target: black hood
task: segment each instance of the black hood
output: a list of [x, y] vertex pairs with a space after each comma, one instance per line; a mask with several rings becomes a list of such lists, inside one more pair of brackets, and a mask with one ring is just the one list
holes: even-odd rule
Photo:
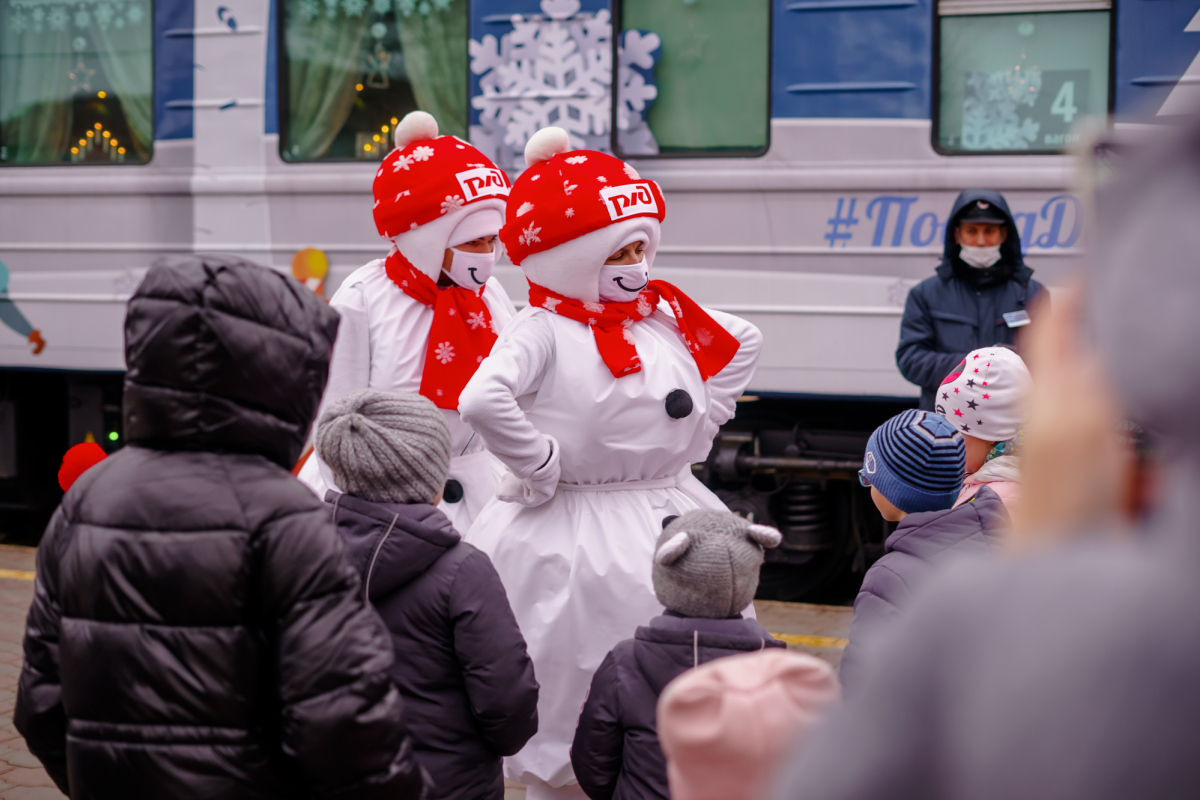
[[774, 639], [758, 621], [740, 618], [722, 619], [694, 618], [685, 617], [669, 612], [652, 620], [649, 625], [637, 628], [634, 639], [634, 654], [642, 673], [657, 694], [674, 678], [699, 663], [706, 663], [721, 657], [760, 650], [769, 647], [786, 647], [784, 643]]
[[126, 376], [124, 386], [124, 422], [127, 441], [156, 449], [255, 453], [290, 469], [301, 454], [328, 375], [329, 361], [339, 322], [337, 313], [293, 278], [235, 257], [206, 255], [164, 259], [151, 268], [129, 302], [125, 324]]
[[461, 539], [444, 513], [429, 504], [405, 504], [377, 503], [330, 491], [325, 499], [334, 505], [334, 522], [350, 553], [350, 562], [359, 572], [368, 588], [368, 597], [374, 601], [391, 593], [407, 584], [423, 573], [449, 550], [457, 545]]
[[[1014, 278], [1026, 285], [1033, 271], [1024, 264], [1019, 231], [1005, 199], [998, 191], [984, 189], [968, 189], [961, 192], [953, 205], [945, 230], [943, 257], [937, 270], [944, 280], [953, 275], [974, 285], [984, 286]], [[984, 269], [974, 268], [960, 259], [961, 246], [955, 241], [954, 232], [959, 222], [959, 218], [970, 205], [981, 200], [987, 202], [1002, 214], [1007, 221], [1008, 234], [1000, 250], [1001, 258], [994, 266]]]

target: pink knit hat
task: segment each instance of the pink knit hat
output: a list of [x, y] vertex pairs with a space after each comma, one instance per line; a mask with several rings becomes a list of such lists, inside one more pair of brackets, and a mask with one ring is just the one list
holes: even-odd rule
[[778, 648], [721, 658], [684, 673], [665, 687], [657, 705], [657, 724], [660, 743], [668, 761], [668, 778], [672, 800], [748, 800], [759, 797], [770, 783], [785, 751], [789, 751], [799, 738], [804, 737], [841, 695], [832, 667], [815, 657]]

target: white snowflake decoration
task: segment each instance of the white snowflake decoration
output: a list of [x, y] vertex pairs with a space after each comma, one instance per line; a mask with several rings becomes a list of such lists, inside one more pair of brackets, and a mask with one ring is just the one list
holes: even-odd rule
[[411, 156], [412, 160], [418, 162], [423, 162], [431, 158], [434, 154], [433, 148], [426, 146], [419, 146], [412, 151]]
[[473, 312], [469, 314], [468, 323], [472, 329], [484, 328], [488, 326], [488, 321], [485, 314], [482, 312]]
[[581, 155], [577, 156], [569, 157], [565, 159], [566, 163], [575, 165], [584, 163], [588, 160], [587, 157], [588, 156]]
[[604, 313], [605, 307], [602, 303], [592, 302], [584, 302], [583, 305], [584, 309], [593, 313]]
[[564, 190], [565, 194], [569, 196], [578, 186], [574, 184], [570, 184], [568, 180], [563, 181]]
[[712, 344], [714, 340], [713, 334], [707, 328], [698, 328], [695, 333], [695, 337], [700, 344], [701, 345], [706, 347]]
[[562, 302], [557, 298], [547, 297], [541, 306], [546, 310], [551, 312], [555, 312], [556, 308]]
[[630, 328], [626, 327], [622, 329], [622, 334], [624, 339], [627, 343], [631, 345], [635, 345], [636, 343]]
[[632, 180], [639, 180], [640, 176], [636, 169], [626, 162], [624, 165], [624, 171], [627, 177], [628, 177]]
[[411, 157], [402, 154], [398, 154], [393, 166], [393, 172], [397, 172], [401, 170], [408, 170], [412, 161]]
[[[472, 98], [472, 106], [480, 111], [480, 123], [471, 130], [471, 140], [502, 167], [518, 170], [524, 169], [523, 149], [531, 134], [551, 124], [568, 130], [573, 148], [610, 152], [611, 85], [613, 78], [611, 43], [612, 26], [608, 10], [580, 13], [578, 0], [541, 0], [542, 15], [512, 17], [513, 30], [498, 38], [490, 34], [469, 42], [470, 70], [480, 77], [480, 93]], [[623, 107], [633, 101], [638, 109], [618, 112], [618, 128], [623, 131], [640, 123], [649, 142], [654, 140], [639, 113], [658, 91], [635, 70], [622, 66], [618, 71]], [[636, 48], [621, 48], [620, 59], [624, 65], [626, 49], [640, 66], [661, 43], [657, 35], [638, 36]], [[655, 146], [635, 152], [658, 152]]]
[[637, 311], [640, 316], [644, 317], [649, 316], [652, 312], [654, 310], [644, 295], [639, 294], [637, 301]]
[[458, 194], [453, 196], [446, 196], [445, 200], [441, 203], [441, 214], [443, 215], [460, 210], [464, 204], [463, 198]]
[[530, 226], [524, 229], [522, 234], [517, 237], [520, 243], [527, 246], [533, 243], [540, 243], [541, 241], [539, 236], [541, 227], [534, 227], [534, 223], [531, 222]]
[[528, 202], [524, 202], [518, 209], [517, 213], [517, 217], [523, 216], [533, 210], [534, 206]]
[[450, 363], [455, 357], [454, 349], [450, 342], [446, 341], [439, 344], [435, 350], [435, 356], [439, 362], [444, 365]]
[[573, 217], [575, 213], [573, 208], [567, 208], [565, 211], [565, 215], [568, 219], [569, 218]]

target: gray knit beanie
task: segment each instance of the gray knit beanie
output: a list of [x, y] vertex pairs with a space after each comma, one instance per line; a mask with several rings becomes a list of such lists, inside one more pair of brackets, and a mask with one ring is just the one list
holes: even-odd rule
[[758, 585], [760, 568], [764, 559], [764, 548], [775, 548], [783, 538], [775, 528], [751, 523], [728, 511], [696, 510], [672, 519], [665, 527], [657, 543], [652, 572], [652, 580], [657, 598], [668, 609], [689, 617], [721, 619], [736, 617], [751, 603]]
[[338, 486], [350, 495], [373, 502], [428, 503], [442, 491], [445, 485], [450, 461], [450, 435], [441, 411], [427, 398], [416, 394], [385, 392], [367, 389], [353, 393], [332, 403], [319, 420], [315, 440], [315, 450], [329, 467]]

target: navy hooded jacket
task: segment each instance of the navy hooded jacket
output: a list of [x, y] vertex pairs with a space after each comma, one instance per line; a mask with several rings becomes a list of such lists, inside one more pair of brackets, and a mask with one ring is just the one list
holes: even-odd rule
[[866, 657], [863, 653], [873, 646], [881, 634], [892, 627], [902, 611], [908, 607], [914, 594], [945, 566], [959, 559], [986, 557], [998, 543], [998, 537], [1010, 521], [1003, 502], [996, 493], [985, 485], [968, 501], [954, 508], [907, 515], [884, 543], [885, 554], [868, 569], [854, 604], [854, 614], [847, 645], [840, 662], [839, 679], [847, 696], [857, 690]]
[[667, 684], [687, 670], [714, 659], [786, 645], [772, 637], [756, 620], [691, 618], [669, 611], [637, 629], [634, 638], [620, 643], [606, 656], [594, 675], [571, 748], [572, 765], [581, 788], [593, 800], [669, 800], [666, 760], [658, 741], [656, 723], [657, 701]]
[[[955, 201], [946, 227], [944, 253], [935, 275], [914, 286], [907, 298], [896, 355], [897, 365], [907, 380], [922, 387], [919, 409], [933, 411], [937, 386], [970, 351], [995, 345], [1013, 345], [1018, 329], [1009, 327], [1003, 318], [1005, 313], [1027, 310], [1044, 287], [1032, 278], [1033, 270], [1024, 264], [1019, 233], [1005, 199], [999, 192], [982, 189], [970, 189], [962, 192]], [[1001, 259], [993, 266], [984, 270], [969, 266], [959, 256], [961, 249], [953, 237], [959, 217], [968, 206], [980, 200], [990, 203], [1007, 218], [1008, 235], [1001, 247]]]
[[325, 498], [332, 503], [336, 525], [349, 550], [349, 561], [363, 577], [366, 593], [390, 631], [396, 657], [391, 674], [404, 699], [407, 720], [418, 760], [435, 781], [429, 800], [501, 800], [504, 794], [500, 757], [516, 754], [537, 730], [538, 687], [524, 641], [498, 575], [487, 555], [463, 541], [446, 516], [432, 505], [376, 503], [330, 491]]

